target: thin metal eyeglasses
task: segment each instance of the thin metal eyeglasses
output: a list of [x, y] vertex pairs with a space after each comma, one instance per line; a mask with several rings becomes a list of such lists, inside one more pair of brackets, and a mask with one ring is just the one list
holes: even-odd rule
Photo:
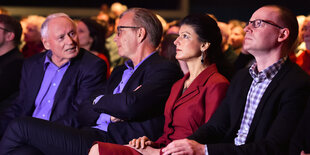
[[260, 27], [262, 22], [269, 24], [278, 28], [282, 29], [284, 28], [278, 25], [265, 20], [260, 19], [256, 19], [252, 21], [250, 21], [246, 24], [249, 25], [250, 24], [255, 28], [256, 28]]
[[8, 32], [12, 32], [7, 29], [2, 27], [0, 27], [0, 28], [0, 29]]
[[134, 29], [139, 28], [141, 27], [133, 26], [117, 26], [117, 34], [119, 37], [120, 33], [120, 29], [125, 28], [129, 28]]

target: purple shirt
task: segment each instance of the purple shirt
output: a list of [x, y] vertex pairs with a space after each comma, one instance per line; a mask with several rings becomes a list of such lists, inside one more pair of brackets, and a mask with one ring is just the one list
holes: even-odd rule
[[45, 72], [43, 80], [41, 84], [41, 86], [36, 98], [35, 103], [35, 109], [32, 115], [32, 117], [48, 120], [50, 119], [51, 111], [53, 106], [54, 100], [54, 98], [60, 83], [64, 75], [70, 64], [70, 62], [69, 62], [65, 64], [60, 67], [56, 66], [51, 60], [51, 55], [52, 55], [51, 51], [48, 51], [45, 58], [44, 67]]
[[[114, 89], [113, 94], [118, 94], [122, 92], [126, 84], [137, 68], [148, 58], [155, 53], [155, 51], [152, 53], [144, 59], [137, 65], [133, 67], [132, 68], [133, 64], [131, 60], [126, 61], [125, 64], [127, 68], [123, 73], [121, 82], [120, 82], [118, 86]], [[101, 113], [96, 123], [98, 125], [93, 127], [107, 132], [108, 126], [111, 121], [110, 118], [112, 116], [104, 113]], [[93, 103], [96, 104], [100, 99], [100, 98], [104, 96], [105, 95], [101, 95], [97, 97], [96, 98]]]

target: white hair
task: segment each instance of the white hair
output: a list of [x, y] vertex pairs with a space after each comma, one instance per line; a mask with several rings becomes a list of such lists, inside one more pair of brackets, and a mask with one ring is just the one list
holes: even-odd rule
[[68, 19], [73, 23], [75, 22], [66, 14], [64, 13], [53, 13], [55, 14], [50, 14], [50, 15], [46, 17], [46, 19], [43, 23], [41, 27], [41, 37], [43, 38], [47, 38], [48, 34], [47, 31], [48, 33], [48, 25], [49, 21], [55, 18], [62, 17], [64, 17]]

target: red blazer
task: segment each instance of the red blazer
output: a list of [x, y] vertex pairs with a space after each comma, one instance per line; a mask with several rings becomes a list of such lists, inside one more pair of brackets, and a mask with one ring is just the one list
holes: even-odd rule
[[[202, 125], [207, 122], [224, 97], [229, 84], [228, 80], [217, 71], [216, 65], [211, 65], [202, 72], [196, 78], [183, 94], [182, 94], [184, 82], [188, 79], [189, 75], [188, 73], [181, 79], [175, 83], [172, 87], [170, 95], [166, 103], [165, 110], [165, 119], [164, 132], [162, 136], [156, 141], [156, 142], [160, 148], [168, 144], [173, 140], [185, 138], [191, 135], [195, 131]], [[135, 155], [140, 154], [136, 151], [128, 147], [120, 145], [107, 143], [99, 142], [99, 154], [122, 154]]]
[[218, 72], [215, 64], [209, 66], [202, 72], [201, 72], [183, 94], [182, 93], [185, 81], [189, 78], [189, 73], [187, 74], [173, 85], [170, 95], [166, 103], [165, 110], [165, 119], [164, 132], [162, 136], [155, 142], [161, 146], [165, 146], [174, 140], [181, 139], [188, 137], [202, 125], [206, 123], [209, 119], [224, 97], [229, 84], [228, 80]]

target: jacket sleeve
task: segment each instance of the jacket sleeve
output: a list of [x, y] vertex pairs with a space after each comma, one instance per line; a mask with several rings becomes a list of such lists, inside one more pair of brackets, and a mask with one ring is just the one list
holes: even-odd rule
[[77, 89], [75, 94], [74, 101], [70, 103], [67, 114], [63, 115], [63, 116], [56, 120], [56, 122], [63, 124], [67, 126], [71, 126], [76, 127], [80, 125], [77, 120], [78, 112], [83, 108], [85, 108], [85, 105], [90, 104], [91, 100], [90, 100], [93, 93], [101, 89], [104, 89], [106, 80], [106, 65], [104, 61], [100, 60], [101, 61], [95, 61], [95, 63], [81, 64], [79, 65], [85, 65], [82, 67], [85, 67], [81, 71], [81, 75], [78, 81], [78, 83], [75, 89]]
[[169, 62], [170, 63], [158, 63], [151, 65], [146, 66], [144, 71], [138, 73], [141, 74], [135, 82], [140, 83], [130, 91], [123, 92], [119, 94], [110, 95], [106, 95], [102, 97], [94, 107], [95, 111], [106, 113], [115, 117], [125, 120], [146, 120], [162, 113], [171, 88], [172, 84], [180, 78], [181, 76], [180, 70], [177, 65], [173, 64]]

